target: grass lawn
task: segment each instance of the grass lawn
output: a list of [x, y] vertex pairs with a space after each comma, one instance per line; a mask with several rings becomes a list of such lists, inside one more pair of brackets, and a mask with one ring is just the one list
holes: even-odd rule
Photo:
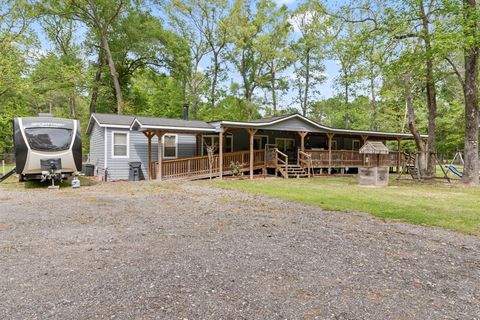
[[318, 177], [311, 179], [291, 179], [287, 180], [278, 178], [252, 180], [232, 180], [216, 181], [212, 183], [218, 187], [258, 193], [297, 202], [318, 206], [324, 209], [348, 212], [349, 211], [360, 211], [369, 213], [376, 217], [386, 219], [396, 219], [415, 224], [441, 227], [469, 234], [480, 235], [480, 188], [469, 188], [461, 186], [458, 182], [454, 184], [441, 183], [429, 184], [415, 184], [411, 182], [397, 182], [392, 179], [389, 188], [359, 186], [355, 177]]
[[[7, 173], [15, 167], [15, 164], [5, 164], [5, 173]], [[0, 176], [4, 175], [3, 174], [3, 167], [1, 161], [0, 162]]]

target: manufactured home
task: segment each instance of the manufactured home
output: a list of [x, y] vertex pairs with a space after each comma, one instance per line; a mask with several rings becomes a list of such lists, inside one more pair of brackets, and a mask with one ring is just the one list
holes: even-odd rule
[[[400, 141], [413, 139], [412, 134], [330, 128], [298, 114], [293, 114], [250, 121], [217, 121], [209, 122], [152, 117], [93, 113], [89, 122], [87, 132], [90, 136], [90, 148], [89, 163], [93, 164], [96, 175], [105, 177], [110, 180], [128, 179], [132, 164], [136, 163], [140, 167], [141, 177], [148, 179], [155, 179], [220, 177], [232, 174], [233, 166], [253, 178], [254, 174], [277, 174], [287, 178], [292, 176], [299, 177], [314, 174], [347, 173], [356, 173], [359, 167], [370, 165], [376, 160], [380, 166], [387, 166], [396, 171], [402, 166], [403, 157], [400, 151]], [[367, 141], [395, 141], [397, 148], [379, 158], [362, 155], [358, 151]], [[426, 141], [427, 135], [421, 136]]]

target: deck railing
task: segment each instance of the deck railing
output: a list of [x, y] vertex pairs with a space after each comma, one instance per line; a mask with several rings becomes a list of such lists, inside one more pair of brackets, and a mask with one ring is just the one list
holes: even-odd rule
[[[378, 157], [375, 155], [363, 155], [355, 150], [331, 150], [332, 155], [331, 168], [340, 167], [360, 167], [366, 165], [372, 166], [376, 165], [394, 167], [398, 165], [401, 166], [402, 157], [399, 157], [399, 153], [394, 151], [389, 153], [388, 155], [381, 155]], [[329, 150], [305, 150], [305, 152], [311, 156], [312, 166], [315, 167], [329, 167]]]
[[[188, 178], [201, 177], [218, 176], [220, 172], [219, 167], [219, 154], [213, 155], [212, 164], [210, 167], [210, 161], [208, 156], [202, 156], [178, 159], [170, 160], [164, 160], [162, 163], [162, 178], [168, 179], [171, 178]], [[239, 164], [241, 172], [249, 170], [250, 151], [238, 151], [238, 152], [223, 153], [223, 172], [228, 174], [231, 170], [231, 164]], [[254, 150], [254, 168], [263, 167], [265, 162], [265, 150]], [[154, 161], [152, 164], [152, 179], [156, 179], [158, 174], [158, 161]]]
[[[214, 177], [219, 175], [219, 154], [213, 156], [211, 168], [208, 156], [201, 156], [170, 160], [164, 160], [162, 164], [162, 178], [182, 178], [209, 177], [210, 173]], [[398, 152], [392, 152], [387, 155], [361, 155], [358, 151], [346, 150], [332, 150], [332, 155], [331, 168], [360, 167], [365, 165], [372, 166], [376, 165], [393, 167], [402, 166], [404, 158], [399, 156]], [[254, 150], [254, 169], [265, 168], [274, 168], [285, 177], [288, 170], [288, 156], [274, 147], [270, 150]], [[328, 150], [305, 150], [305, 152], [298, 151], [297, 158], [298, 164], [307, 169], [309, 173], [315, 168], [329, 168], [329, 154]], [[231, 164], [239, 165], [241, 172], [250, 171], [250, 151], [242, 151], [232, 152], [223, 154], [223, 170], [224, 174], [230, 174], [232, 170]], [[158, 161], [152, 162], [152, 179], [156, 179], [158, 174]]]

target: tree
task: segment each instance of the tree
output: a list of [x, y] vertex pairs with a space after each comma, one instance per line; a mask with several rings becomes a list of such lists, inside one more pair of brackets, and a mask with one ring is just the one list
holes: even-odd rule
[[[199, 10], [189, 9], [183, 1], [170, 1], [165, 6], [169, 19], [173, 25], [175, 30], [188, 42], [190, 50], [191, 64], [191, 72], [185, 75], [186, 95], [186, 99], [185, 103], [189, 104], [191, 112], [192, 118], [196, 119], [198, 115], [198, 111], [200, 107], [202, 89], [207, 81], [205, 74], [200, 71], [200, 64], [204, 58], [210, 51], [211, 47], [207, 42], [204, 35], [206, 21], [205, 13]], [[210, 100], [216, 100], [216, 96], [214, 98]]]
[[43, 3], [41, 7], [42, 11], [48, 15], [55, 15], [77, 20], [87, 26], [96, 37], [107, 60], [111, 78], [114, 87], [116, 100], [117, 113], [122, 115], [123, 101], [122, 92], [115, 64], [109, 43], [112, 30], [112, 26], [116, 19], [118, 19], [126, 8], [130, 6], [130, 1], [126, 0], [68, 0], [64, 1], [52, 0], [47, 3]]
[[229, 60], [239, 73], [241, 77], [242, 81], [243, 96], [245, 100], [247, 112], [251, 120], [255, 113], [253, 101], [254, 97], [254, 91], [266, 81], [267, 77], [267, 54], [259, 49], [264, 38], [263, 27], [268, 18], [267, 13], [275, 4], [268, 0], [263, 0], [257, 3], [255, 13], [252, 9], [252, 5], [249, 1], [241, 0], [236, 0], [229, 19], [230, 28], [229, 41], [233, 44], [229, 54]]
[[287, 82], [280, 74], [293, 64], [294, 58], [287, 42], [291, 34], [291, 25], [289, 22], [289, 14], [286, 6], [282, 6], [278, 9], [274, 6], [270, 6], [266, 14], [268, 19], [264, 24], [264, 34], [260, 37], [262, 38], [259, 42], [258, 50], [265, 56], [266, 62], [266, 77], [265, 81], [262, 85], [270, 91], [272, 108], [272, 115], [276, 115], [278, 107], [278, 91], [286, 90], [288, 86]]
[[329, 41], [326, 36], [329, 23], [328, 17], [324, 14], [325, 10], [318, 0], [305, 0], [292, 14], [293, 27], [300, 33], [300, 37], [292, 44], [291, 49], [297, 60], [294, 65], [295, 78], [293, 83], [296, 91], [296, 102], [299, 103], [301, 111], [304, 116], [308, 113], [314, 98], [317, 94], [316, 86], [325, 80], [324, 72], [325, 68], [323, 64], [326, 54], [325, 49], [325, 41]]
[[479, 75], [480, 35], [480, 10], [479, 5], [476, 0], [464, 0], [464, 35], [466, 39], [464, 49], [465, 73], [465, 159], [464, 175], [463, 180], [466, 184], [479, 185], [479, 149], [478, 145], [479, 123], [479, 112], [478, 108], [479, 100], [478, 96], [479, 92]]
[[203, 39], [201, 41], [196, 34], [197, 59], [208, 53], [203, 46], [205, 44], [211, 59], [211, 64], [208, 70], [210, 77], [210, 93], [209, 100], [212, 112], [214, 112], [219, 92], [218, 88], [222, 73], [222, 55], [226, 48], [227, 44], [227, 27], [225, 21], [228, 16], [229, 2], [225, 0], [180, 1], [174, 0], [170, 4], [176, 12], [176, 20], [183, 19], [183, 23], [195, 29]]

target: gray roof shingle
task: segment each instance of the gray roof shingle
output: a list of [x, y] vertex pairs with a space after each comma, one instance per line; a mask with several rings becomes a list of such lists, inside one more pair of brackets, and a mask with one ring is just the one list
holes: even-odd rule
[[160, 127], [168, 127], [189, 128], [193, 128], [208, 129], [210, 130], [215, 128], [208, 123], [203, 121], [193, 120], [185, 120], [177, 119], [161, 118], [151, 117], [139, 116], [135, 118], [140, 122], [142, 126], [149, 127], [147, 126]]
[[135, 117], [136, 116], [128, 115], [106, 114], [99, 113], [95, 113], [93, 114], [92, 114], [99, 123], [103, 125], [121, 125], [130, 126]]

